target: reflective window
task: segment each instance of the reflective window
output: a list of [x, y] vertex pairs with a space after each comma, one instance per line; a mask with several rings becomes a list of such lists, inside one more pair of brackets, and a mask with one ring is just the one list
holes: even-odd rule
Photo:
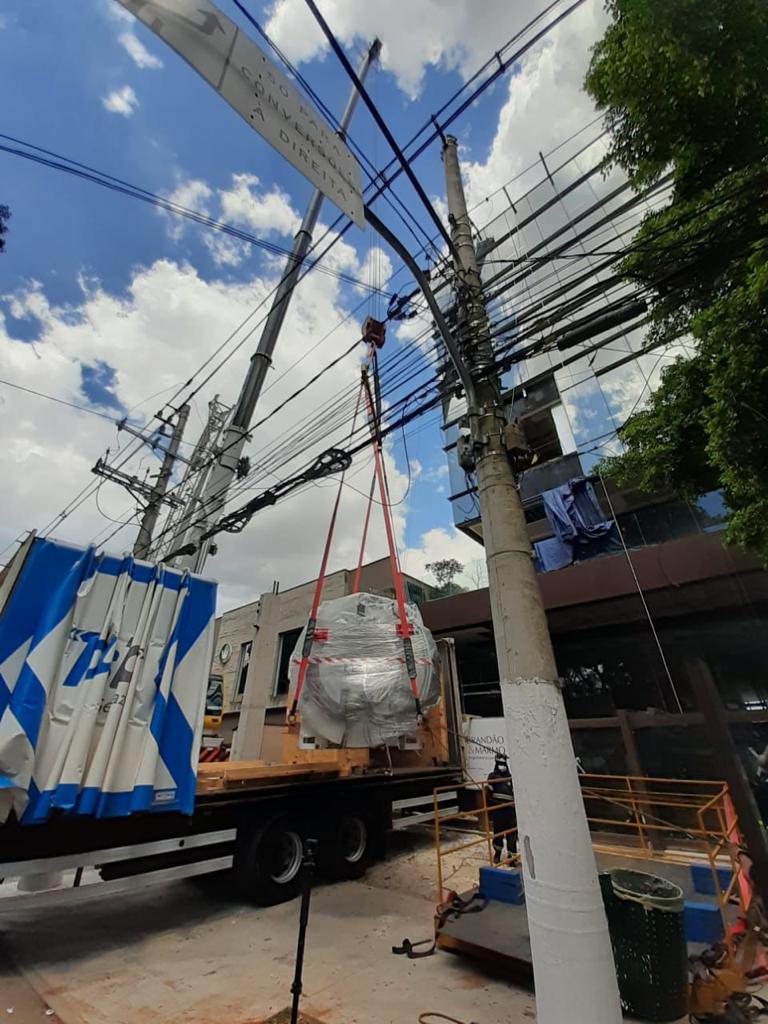
[[248, 641], [240, 645], [239, 659], [236, 680], [235, 699], [241, 699], [246, 689], [248, 670], [252, 648], [252, 642]]
[[288, 694], [290, 687], [289, 670], [291, 657], [302, 631], [301, 629], [294, 629], [283, 632], [278, 635], [278, 648], [276, 662], [275, 678], [273, 688], [273, 696]]

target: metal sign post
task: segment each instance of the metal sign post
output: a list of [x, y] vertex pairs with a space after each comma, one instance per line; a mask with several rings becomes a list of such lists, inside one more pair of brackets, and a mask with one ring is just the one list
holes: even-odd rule
[[316, 864], [317, 839], [307, 839], [304, 843], [304, 851], [301, 869], [303, 878], [302, 887], [299, 928], [294, 978], [291, 988], [292, 999], [290, 1024], [298, 1024], [299, 1016], [299, 1005], [303, 984], [303, 970], [307, 928], [309, 919], [310, 900]]
[[248, 124], [320, 191], [360, 227], [365, 227], [359, 163], [343, 141], [262, 50], [209, 0], [117, 0], [190, 64]]

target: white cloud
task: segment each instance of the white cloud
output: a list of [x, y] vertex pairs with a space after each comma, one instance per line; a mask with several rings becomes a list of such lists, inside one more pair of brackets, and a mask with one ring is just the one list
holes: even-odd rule
[[212, 189], [203, 181], [199, 179], [189, 179], [179, 184], [167, 197], [172, 202], [206, 215], [209, 213], [209, 202], [213, 194]]
[[[336, 35], [347, 47], [355, 43], [367, 46], [377, 35], [383, 42], [381, 65], [394, 74], [401, 89], [412, 98], [418, 93], [425, 70], [430, 66], [459, 71], [465, 77], [472, 73], [510, 37], [540, 11], [542, 5], [531, 0], [484, 0], [481, 7], [473, 0], [391, 0], [387, 3], [362, 3], [358, 0], [325, 0], [321, 5], [323, 14]], [[326, 51], [327, 44], [304, 0], [275, 0], [265, 29], [292, 61], [307, 61]]]
[[[435, 527], [421, 535], [419, 546], [406, 549], [401, 558], [404, 571], [434, 584], [435, 580], [426, 568], [427, 564], [450, 558], [458, 560], [462, 565], [467, 566], [483, 558], [483, 549], [478, 542], [452, 526], [447, 528]], [[473, 587], [473, 583], [461, 573], [455, 578], [455, 582], [462, 586]]]
[[228, 267], [232, 268], [240, 266], [247, 257], [250, 247], [248, 243], [215, 231], [209, 231], [203, 237], [204, 242], [209, 251], [214, 264], [218, 267]]
[[[288, 236], [295, 234], [300, 224], [300, 217], [291, 205], [290, 198], [276, 186], [267, 191], [258, 189], [259, 179], [250, 173], [232, 174], [231, 186], [215, 190], [202, 180], [193, 178], [181, 181], [167, 197], [170, 201], [233, 226], [251, 231], [262, 239], [271, 235]], [[203, 239], [217, 267], [236, 267], [243, 263], [251, 251], [251, 245], [246, 241], [211, 230], [204, 234]], [[168, 216], [169, 234], [178, 242], [184, 235], [187, 224], [184, 220], [161, 211], [162, 216]]]
[[449, 473], [447, 462], [442, 461], [424, 473], [424, 481], [439, 482], [444, 480], [448, 477]]
[[104, 0], [103, 8], [108, 17], [117, 22], [131, 25], [135, 24], [135, 17], [129, 11], [114, 0]]
[[252, 229], [262, 235], [272, 233], [280, 235], [293, 235], [298, 229], [301, 220], [292, 207], [289, 196], [277, 187], [267, 191], [255, 192], [260, 180], [250, 173], [233, 174], [231, 188], [219, 191], [218, 195], [221, 211], [221, 219], [236, 226], [244, 226]]
[[136, 94], [131, 86], [126, 85], [118, 89], [113, 91], [106, 96], [102, 98], [102, 104], [108, 111], [119, 114], [125, 117], [131, 117], [137, 108], [139, 104]]
[[[276, 281], [271, 272], [239, 283], [203, 280], [192, 267], [164, 259], [135, 271], [124, 294], [112, 295], [96, 281], [82, 281], [83, 301], [65, 309], [52, 304], [37, 282], [12, 297], [14, 316], [38, 316], [43, 326], [34, 346], [11, 339], [0, 319], [0, 376], [78, 404], [87, 402], [81, 390], [81, 368], [104, 360], [115, 370], [114, 390], [122, 405], [139, 418], [153, 414], [161, 402], [149, 398], [164, 389], [168, 398], [185, 370], [201, 365], [213, 348], [266, 297]], [[0, 476], [3, 480], [4, 511], [0, 525], [0, 549], [25, 530], [46, 524], [91, 477], [91, 467], [108, 446], [115, 450], [116, 430], [109, 422], [7, 389], [0, 391]], [[328, 479], [258, 514], [242, 535], [221, 537], [219, 554], [208, 562], [207, 571], [220, 580], [222, 608], [247, 601], [279, 579], [285, 588], [315, 576], [337, 483]], [[302, 358], [296, 370], [265, 390], [259, 409], [263, 414], [274, 408], [358, 337], [354, 321], [343, 324], [322, 346], [310, 352], [319, 335], [346, 315], [337, 280], [326, 275], [309, 275], [297, 290], [274, 357], [276, 374]], [[253, 466], [264, 465], [278, 446], [299, 440], [303, 424], [317, 423], [320, 408], [359, 380], [359, 359], [350, 355], [314, 386], [301, 403], [294, 402], [257, 431], [249, 450]], [[366, 452], [358, 456], [347, 478], [362, 494], [346, 487], [331, 562], [332, 569], [355, 565], [371, 463]], [[236, 395], [254, 343], [250, 339], [195, 399], [201, 410], [216, 391], [230, 401]], [[91, 498], [55, 531], [59, 538], [83, 544], [110, 527]], [[345, 444], [350, 421], [343, 417], [322, 442], [316, 440], [289, 461], [278, 457], [273, 466], [282, 477], [295, 472], [330, 443]], [[129, 496], [105, 482], [98, 498], [104, 514], [119, 519], [133, 508]], [[385, 446], [385, 459], [393, 502], [400, 502], [408, 485], [407, 474], [396, 466], [391, 447]], [[383, 524], [377, 508], [372, 518], [367, 558], [381, 557], [386, 551]], [[354, 248], [342, 242], [334, 256], [335, 265], [356, 273], [360, 270]], [[396, 534], [403, 543], [409, 499], [393, 508]], [[416, 566], [432, 556], [439, 538], [431, 537], [423, 552], [418, 546], [406, 558]], [[238, 498], [243, 502], [276, 480], [266, 472]], [[126, 528], [108, 547], [118, 551], [130, 546], [135, 531]], [[145, 454], [144, 467], [157, 464]], [[124, 468], [137, 469], [137, 460]]]
[[[175, 189], [166, 196], [169, 201], [185, 208], [206, 216], [210, 215], [210, 201], [213, 195], [213, 190], [203, 181], [199, 179], [189, 179], [179, 183]], [[158, 210], [159, 215], [168, 218], [168, 232], [175, 241], [180, 241], [189, 223], [181, 217]], [[221, 235], [222, 242], [229, 241]]]
[[158, 69], [163, 67], [163, 62], [148, 50], [138, 37], [131, 31], [127, 31], [120, 34], [119, 41], [139, 69]]
[[358, 275], [361, 284], [357, 286], [357, 291], [361, 294], [368, 294], [368, 286], [384, 289], [393, 272], [392, 262], [388, 254], [378, 246], [370, 246], [364, 260], [361, 265]]

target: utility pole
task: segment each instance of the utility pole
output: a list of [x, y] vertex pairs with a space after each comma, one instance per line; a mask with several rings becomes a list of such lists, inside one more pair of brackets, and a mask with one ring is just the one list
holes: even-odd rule
[[[122, 486], [138, 501], [145, 500], [146, 504], [133, 551], [136, 557], [147, 559], [153, 534], [162, 505], [167, 504], [174, 508], [180, 508], [184, 503], [177, 498], [167, 494], [167, 486], [176, 460], [189, 464], [189, 460], [179, 454], [178, 450], [190, 411], [189, 406], [185, 405], [179, 409], [168, 445], [164, 452], [160, 470], [153, 484], [134, 475], [125, 473], [109, 464], [108, 457], [100, 458], [92, 469], [93, 473]], [[138, 438], [155, 451], [158, 447], [155, 435], [147, 434], [144, 430], [132, 426], [124, 419], [117, 422], [118, 430], [124, 430]]]
[[[212, 470], [202, 498], [200, 517], [187, 532], [182, 547], [195, 548], [175, 559], [175, 565], [201, 572], [209, 547], [199, 539], [220, 517], [230, 485], [236, 474], [256, 406], [286, 313], [305, 258], [309, 249], [324, 195], [315, 189], [306, 209], [301, 225], [296, 235], [289, 260], [275, 294], [258, 346], [251, 359], [249, 368], [222, 442], [220, 455]], [[353, 86], [339, 124], [338, 136], [344, 139], [358, 100], [358, 90]], [[380, 53], [381, 43], [375, 38], [358, 70], [358, 77], [363, 81]]]
[[468, 394], [470, 437], [462, 455], [466, 467], [476, 471], [498, 664], [518, 822], [518, 838], [523, 872], [539, 1024], [620, 1024], [621, 1010], [611, 945], [568, 723], [515, 475], [526, 463], [527, 445], [518, 426], [508, 424], [501, 401], [490, 329], [459, 166], [456, 138], [445, 138], [443, 156], [451, 233], [457, 256], [458, 302], [463, 311], [462, 357], [473, 379], [476, 408]]
[[181, 542], [201, 505], [202, 493], [218, 451], [219, 440], [231, 410], [218, 400], [220, 396], [216, 395], [209, 403], [207, 419], [177, 490], [177, 494], [180, 504], [178, 508], [172, 509], [164, 525], [159, 544], [155, 546], [154, 556], [158, 559], [175, 549]]
[[161, 508], [165, 500], [168, 485], [178, 454], [179, 447], [190, 412], [190, 406], [185, 404], [178, 411], [176, 420], [160, 469], [143, 514], [133, 551], [134, 557], [143, 559], [148, 557], [154, 531]]

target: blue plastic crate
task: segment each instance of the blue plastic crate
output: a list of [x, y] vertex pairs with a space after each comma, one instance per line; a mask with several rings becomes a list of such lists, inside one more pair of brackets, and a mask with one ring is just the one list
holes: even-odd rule
[[524, 905], [524, 896], [521, 872], [515, 869], [487, 866], [482, 866], [479, 872], [479, 887], [481, 895], [486, 898], [516, 905]]
[[[690, 872], [695, 891], [700, 894], [715, 895], [714, 878], [709, 864], [690, 864]], [[732, 868], [724, 866], [716, 867], [721, 892], [726, 891], [732, 879]]]
[[710, 945], [723, 939], [723, 925], [721, 916], [718, 906], [712, 903], [685, 901], [684, 908], [684, 923], [686, 940], [690, 943], [702, 943]]

